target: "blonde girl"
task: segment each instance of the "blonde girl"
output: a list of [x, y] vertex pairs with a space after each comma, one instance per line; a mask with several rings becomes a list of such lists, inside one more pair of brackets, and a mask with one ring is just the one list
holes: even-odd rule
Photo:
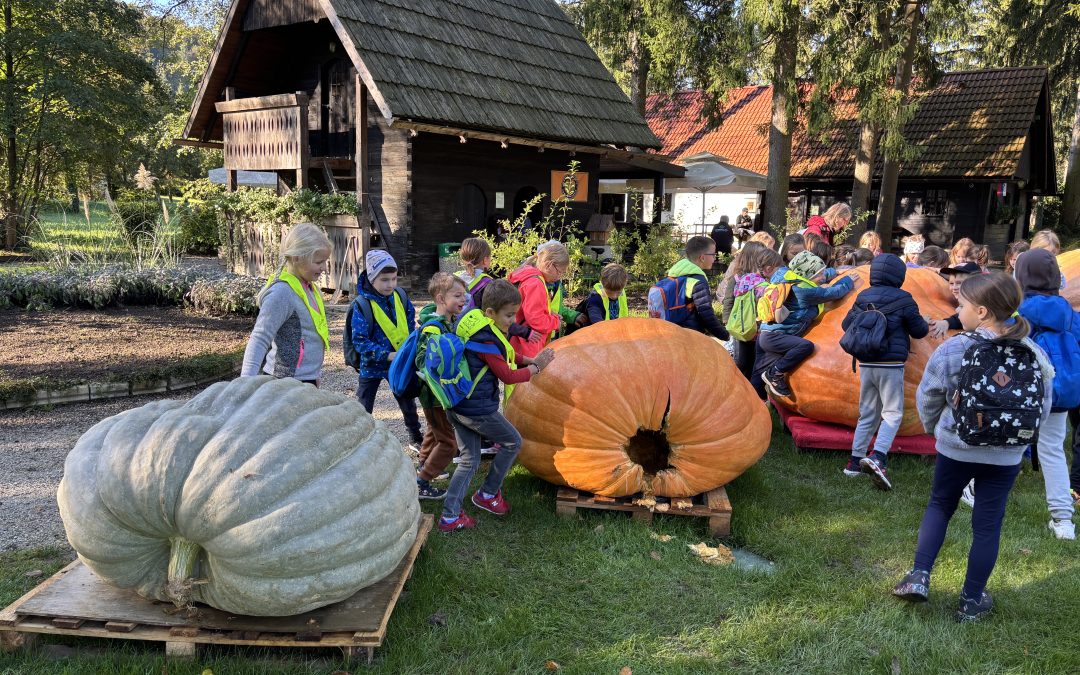
[[516, 324], [526, 327], [530, 331], [527, 338], [511, 333], [511, 343], [517, 353], [530, 358], [537, 355], [565, 324], [573, 323], [580, 326], [586, 322], [586, 317], [563, 305], [563, 280], [568, 271], [570, 259], [566, 246], [557, 241], [549, 241], [539, 246], [536, 254], [525, 261], [523, 265], [509, 276], [509, 281], [517, 287], [522, 296], [522, 301], [516, 317]]
[[968, 262], [974, 262], [971, 257], [971, 249], [976, 245], [972, 239], [966, 237], [957, 241], [952, 248], [950, 252], [950, 266], [956, 266]]
[[869, 230], [860, 237], [858, 248], [865, 248], [871, 251], [875, 257], [882, 253], [882, 242], [880, 237], [875, 230]]
[[281, 247], [282, 263], [258, 295], [259, 314], [245, 350], [241, 376], [253, 376], [264, 373], [280, 378], [291, 377], [318, 386], [325, 354], [329, 347], [328, 329], [323, 299], [315, 281], [324, 273], [331, 251], [331, 243], [321, 228], [311, 223], [302, 223], [294, 226], [284, 237]]

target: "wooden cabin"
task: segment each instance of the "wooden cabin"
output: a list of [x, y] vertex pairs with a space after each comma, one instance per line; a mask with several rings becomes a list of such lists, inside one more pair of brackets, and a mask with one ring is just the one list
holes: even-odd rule
[[[928, 242], [947, 248], [964, 236], [990, 245], [993, 258], [1000, 260], [1009, 241], [1027, 236], [1033, 220], [1032, 199], [1057, 192], [1047, 69], [1039, 66], [947, 73], [922, 97], [913, 120], [905, 127], [905, 135], [917, 153], [901, 167], [896, 202], [896, 233], [924, 234]], [[765, 175], [768, 168], [768, 133], [772, 92], [769, 86], [750, 86], [727, 91], [723, 125], [709, 130], [700, 119], [701, 100], [698, 92], [683, 92], [673, 97], [651, 96], [646, 115], [653, 130], [664, 142], [661, 152], [678, 159], [709, 151], [742, 168]], [[824, 134], [813, 136], [800, 129], [793, 136], [789, 204], [803, 219], [851, 196], [859, 126], [855, 104], [842, 101], [834, 110], [835, 123]], [[880, 153], [875, 167], [871, 209], [876, 208], [883, 159]]]
[[436, 250], [440, 243], [458, 242], [478, 230], [495, 233], [497, 220], [516, 217], [535, 195], [548, 194], [530, 217], [538, 221], [571, 161], [578, 161], [580, 185], [571, 201], [575, 218], [583, 224], [599, 209], [599, 177], [662, 177], [681, 175], [683, 169], [640, 149], [661, 147], [657, 139], [555, 0], [233, 0], [189, 116], [182, 143], [224, 149], [225, 169], [275, 171], [285, 189], [354, 190], [362, 207], [356, 233], [335, 234], [336, 256], [348, 248], [344, 279], [354, 279], [368, 246], [386, 246], [412, 278], [425, 278], [437, 268]]

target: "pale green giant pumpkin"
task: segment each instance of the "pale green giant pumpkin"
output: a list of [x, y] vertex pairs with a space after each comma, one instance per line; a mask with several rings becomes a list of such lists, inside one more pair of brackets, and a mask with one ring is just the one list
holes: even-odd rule
[[293, 380], [260, 376], [215, 384], [188, 402], [160, 401], [103, 420], [84, 434], [67, 458], [57, 497], [68, 539], [82, 561], [106, 581], [148, 597], [183, 604], [196, 600], [228, 612], [250, 615], [291, 615], [339, 601], [390, 574], [414, 542], [419, 514], [414, 472], [399, 443], [355, 401]]

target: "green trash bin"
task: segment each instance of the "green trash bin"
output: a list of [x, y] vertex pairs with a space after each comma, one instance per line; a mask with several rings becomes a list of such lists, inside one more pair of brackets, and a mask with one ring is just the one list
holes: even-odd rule
[[461, 243], [451, 243], [441, 243], [437, 245], [438, 268], [440, 272], [452, 273], [462, 269], [458, 254], [461, 247]]

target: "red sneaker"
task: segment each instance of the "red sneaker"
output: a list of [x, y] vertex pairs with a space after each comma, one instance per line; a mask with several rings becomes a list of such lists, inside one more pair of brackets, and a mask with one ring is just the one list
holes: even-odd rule
[[489, 499], [484, 499], [479, 491], [473, 494], [471, 500], [474, 505], [495, 515], [502, 516], [507, 514], [510, 510], [510, 506], [503, 497], [500, 491]]
[[438, 527], [441, 532], [446, 533], [451, 533], [459, 530], [476, 528], [478, 522], [466, 514], [463, 510], [457, 519], [452, 522], [446, 522], [441, 516], [438, 522]]

